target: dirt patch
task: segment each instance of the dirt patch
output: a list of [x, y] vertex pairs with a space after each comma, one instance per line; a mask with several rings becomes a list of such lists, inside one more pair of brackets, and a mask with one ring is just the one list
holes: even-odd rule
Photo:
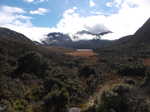
[[89, 51], [85, 50], [86, 51], [83, 50], [81, 51], [75, 51], [67, 53], [65, 53], [72, 56], [81, 57], [87, 57], [96, 56], [97, 55], [94, 51], [90, 50]]
[[146, 59], [144, 59], [143, 64], [146, 66], [150, 66], [150, 58]]

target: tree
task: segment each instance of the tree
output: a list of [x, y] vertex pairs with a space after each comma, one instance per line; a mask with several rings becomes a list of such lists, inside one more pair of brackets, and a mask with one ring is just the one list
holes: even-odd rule
[[128, 98], [126, 94], [129, 92], [129, 87], [125, 85], [119, 85], [117, 86], [116, 86], [110, 90], [106, 91], [103, 92], [101, 97], [100, 104], [98, 104], [97, 108], [97, 112], [127, 112], [128, 110]]
[[44, 112], [67, 112], [68, 108], [69, 100], [69, 95], [66, 89], [62, 88], [61, 90], [58, 89], [51, 92], [45, 97], [44, 102], [44, 107], [43, 105]]
[[29, 52], [25, 54], [18, 59], [18, 66], [16, 72], [17, 70], [17, 74], [28, 73], [34, 74], [38, 77], [41, 78], [45, 76], [47, 69], [48, 71], [49, 66], [47, 62], [39, 53], [33, 52]]
[[85, 67], [81, 67], [79, 71], [79, 75], [85, 77], [89, 77], [91, 75], [95, 75], [96, 74], [95, 69], [89, 66], [83, 66]]

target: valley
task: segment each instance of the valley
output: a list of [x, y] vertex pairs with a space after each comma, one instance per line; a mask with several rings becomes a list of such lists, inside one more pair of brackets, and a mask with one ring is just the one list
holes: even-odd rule
[[68, 112], [68, 110], [76, 108], [76, 112], [80, 110], [82, 112], [150, 112], [150, 57], [150, 18], [135, 34], [113, 41], [97, 40], [93, 40], [73, 42], [70, 39], [68, 35], [64, 35], [61, 33], [50, 33], [46, 41], [40, 43], [34, 42], [22, 34], [6, 28], [0, 28], [0, 92], [0, 111], [5, 112]]

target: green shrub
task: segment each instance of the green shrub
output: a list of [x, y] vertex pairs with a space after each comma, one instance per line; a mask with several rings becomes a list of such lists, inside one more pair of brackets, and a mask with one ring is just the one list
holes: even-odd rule
[[12, 102], [13, 105], [12, 105], [15, 111], [16, 112], [18, 112], [25, 111], [27, 104], [28, 103], [24, 100], [20, 99], [17, 99], [13, 101]]
[[95, 69], [89, 66], [83, 66], [85, 67], [81, 67], [79, 70], [79, 76], [84, 77], [89, 77], [91, 75], [95, 75], [96, 74]]
[[41, 100], [43, 93], [43, 91], [42, 86], [41, 88], [38, 84], [37, 87], [30, 88], [25, 94], [25, 96], [26, 100], [31, 101], [37, 101]]
[[44, 112], [67, 112], [68, 108], [69, 100], [69, 95], [66, 89], [62, 88], [64, 89], [59, 90], [55, 90], [49, 93], [44, 99], [44, 104], [43, 106]]
[[141, 87], [145, 87], [143, 88], [147, 87], [147, 90], [150, 94], [150, 69], [147, 69], [145, 77], [143, 82], [141, 86]]
[[45, 73], [46, 75], [46, 70], [48, 70], [48, 66], [49, 67], [47, 62], [39, 53], [33, 52], [29, 52], [19, 58], [18, 61], [18, 67], [16, 71], [17, 71], [17, 74], [27, 73], [31, 73], [36, 75], [36, 76], [40, 78], [44, 77]]
[[118, 112], [127, 112], [128, 108], [128, 99], [126, 95], [126, 93], [130, 92], [129, 91], [129, 87], [126, 85], [120, 85], [116, 86], [113, 88], [107, 91], [104, 91], [102, 94], [101, 98], [99, 102], [101, 103], [97, 105], [97, 112], [113, 112], [111, 111]]
[[150, 85], [150, 72], [146, 72], [146, 74], [144, 80], [144, 85]]
[[124, 75], [128, 75], [132, 76], [136, 75], [141, 76], [145, 76], [145, 72], [146, 68], [145, 66], [141, 64], [142, 65], [138, 64], [122, 64], [124, 65], [119, 65], [118, 69], [118, 73]]

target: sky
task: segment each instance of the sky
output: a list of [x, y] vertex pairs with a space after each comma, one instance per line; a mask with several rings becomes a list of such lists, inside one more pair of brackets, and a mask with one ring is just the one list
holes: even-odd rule
[[[106, 35], [101, 38], [108, 39], [112, 40], [120, 38], [127, 35], [130, 35], [136, 32], [136, 30], [142, 26], [150, 16], [150, 0], [0, 0], [0, 27], [4, 27], [9, 28], [18, 32], [22, 33], [32, 40], [39, 41], [43, 39], [48, 33], [53, 32], [60, 32], [68, 34], [72, 37], [74, 35], [79, 31], [86, 30], [95, 33], [99, 33], [105, 31], [112, 31], [113, 33]], [[86, 35], [80, 35], [80, 39], [89, 39], [93, 37]]]

